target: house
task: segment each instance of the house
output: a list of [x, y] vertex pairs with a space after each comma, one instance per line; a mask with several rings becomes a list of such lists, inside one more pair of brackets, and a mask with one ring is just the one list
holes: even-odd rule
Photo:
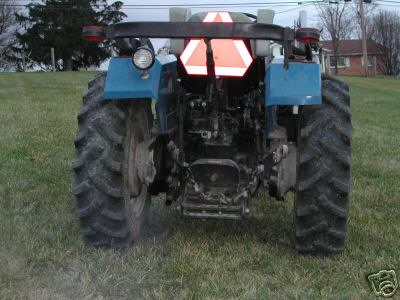
[[[338, 61], [338, 70], [340, 75], [360, 75], [364, 74], [364, 61], [362, 55], [362, 40], [344, 40], [339, 42]], [[367, 51], [369, 60], [368, 71], [369, 75], [373, 75], [382, 74], [379, 67], [380, 58], [382, 54], [382, 46], [379, 44], [371, 40], [367, 40]], [[333, 55], [333, 48], [332, 41], [321, 41], [320, 43], [322, 47], [329, 50], [330, 56], [330, 64], [331, 72], [334, 73], [335, 63], [335, 59]]]

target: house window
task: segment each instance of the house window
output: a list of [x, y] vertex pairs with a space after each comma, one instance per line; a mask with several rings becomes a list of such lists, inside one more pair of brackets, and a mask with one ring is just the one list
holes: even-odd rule
[[[345, 68], [350, 66], [350, 62], [349, 57], [338, 57], [338, 68]], [[334, 56], [330, 56], [330, 67], [333, 68], [335, 67], [335, 58]]]
[[[373, 57], [369, 56], [367, 57], [368, 59], [368, 67], [372, 67], [373, 65]], [[364, 65], [364, 58], [362, 55], [361, 59], [361, 63], [363, 67]]]

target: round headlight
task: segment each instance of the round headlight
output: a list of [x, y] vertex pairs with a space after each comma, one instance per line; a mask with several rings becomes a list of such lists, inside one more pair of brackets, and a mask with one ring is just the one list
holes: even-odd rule
[[139, 47], [136, 51], [133, 56], [133, 63], [138, 69], [142, 70], [146, 70], [148, 69], [154, 64], [155, 58], [154, 52], [149, 48], [147, 47]]

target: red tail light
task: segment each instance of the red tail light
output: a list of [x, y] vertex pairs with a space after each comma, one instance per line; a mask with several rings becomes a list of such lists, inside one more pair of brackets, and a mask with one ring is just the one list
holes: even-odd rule
[[296, 40], [301, 43], [306, 44], [310, 44], [319, 42], [320, 36], [320, 32], [318, 29], [312, 28], [299, 28], [296, 32]]
[[[215, 67], [215, 74], [218, 76], [235, 76], [240, 77], [244, 75], [253, 60], [243, 40], [223, 39], [213, 39], [211, 43], [214, 55]], [[193, 75], [207, 75], [206, 54], [206, 45], [202, 39], [192, 39], [185, 48], [180, 58], [188, 74]], [[209, 12], [203, 22], [224, 22], [231, 23], [232, 20], [228, 12]]]
[[100, 42], [104, 40], [105, 38], [105, 28], [101, 26], [84, 26], [82, 30], [82, 34], [85, 39], [86, 40], [92, 42]]

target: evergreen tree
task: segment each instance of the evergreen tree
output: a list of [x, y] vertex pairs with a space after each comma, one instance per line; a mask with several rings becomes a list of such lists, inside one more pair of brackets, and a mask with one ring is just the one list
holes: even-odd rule
[[126, 16], [120, 9], [124, 3], [117, 1], [110, 5], [107, 4], [107, 0], [42, 0], [42, 3], [31, 3], [26, 6], [28, 14], [17, 14], [17, 19], [25, 30], [16, 34], [19, 45], [17, 51], [26, 55], [32, 60], [27, 62], [31, 67], [33, 61], [42, 64], [47, 67], [51, 66], [51, 48], [55, 47], [56, 67], [60, 70], [67, 71], [94, 66], [98, 66], [106, 59], [111, 56], [111, 46], [110, 42], [106, 41], [102, 43], [93, 43], [86, 41], [82, 38], [82, 27], [88, 25], [98, 25], [107, 26], [121, 21]]

